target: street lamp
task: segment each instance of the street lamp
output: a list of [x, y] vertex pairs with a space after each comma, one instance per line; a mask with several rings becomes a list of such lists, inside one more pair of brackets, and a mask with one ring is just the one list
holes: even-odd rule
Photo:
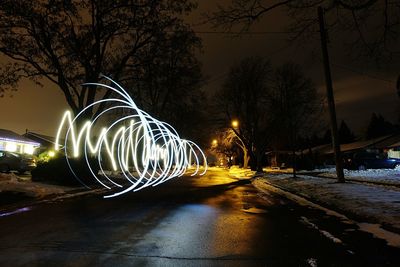
[[218, 142], [215, 138], [212, 142], [212, 145], [215, 146], [219, 143]]
[[237, 120], [233, 120], [232, 123], [231, 122], [233, 128], [237, 128], [239, 125], [239, 121]]
[[246, 168], [247, 168], [248, 160], [248, 151], [246, 146], [243, 141], [241, 137], [240, 137], [238, 132], [240, 132], [239, 126], [239, 122], [236, 118], [235, 120], [232, 120], [231, 124], [233, 133], [234, 133], [237, 138], [238, 142], [239, 141], [238, 145], [242, 148], [243, 152], [244, 164], [242, 165]]

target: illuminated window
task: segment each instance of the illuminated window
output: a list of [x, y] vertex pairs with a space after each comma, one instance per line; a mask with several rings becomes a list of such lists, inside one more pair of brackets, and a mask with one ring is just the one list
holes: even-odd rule
[[25, 145], [24, 149], [24, 153], [29, 154], [33, 154], [34, 152], [34, 146], [32, 145]]
[[13, 142], [6, 142], [5, 149], [6, 151], [15, 152], [17, 149], [17, 144]]

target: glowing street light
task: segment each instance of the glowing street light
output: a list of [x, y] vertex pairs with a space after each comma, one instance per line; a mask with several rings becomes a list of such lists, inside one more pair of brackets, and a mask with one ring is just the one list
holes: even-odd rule
[[215, 139], [213, 139], [212, 144], [214, 146], [216, 146], [218, 143], [219, 142]]
[[233, 120], [232, 123], [231, 122], [233, 128], [238, 128], [239, 124], [239, 121], [237, 120]]

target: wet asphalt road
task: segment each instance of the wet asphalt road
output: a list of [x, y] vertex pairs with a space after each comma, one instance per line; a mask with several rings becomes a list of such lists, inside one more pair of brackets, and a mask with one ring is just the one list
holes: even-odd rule
[[[249, 181], [228, 177], [227, 172], [220, 170], [212, 170], [204, 177], [183, 177], [175, 179], [157, 187], [111, 199], [104, 199], [98, 195], [77, 198], [29, 207], [21, 213], [0, 217], [0, 266], [386, 266], [400, 266], [400, 257], [399, 250], [387, 247], [384, 242], [339, 221], [317, 210], [301, 206], [274, 194], [260, 194]], [[303, 221], [308, 221], [343, 241], [339, 244], [324, 236], [316, 229]]]

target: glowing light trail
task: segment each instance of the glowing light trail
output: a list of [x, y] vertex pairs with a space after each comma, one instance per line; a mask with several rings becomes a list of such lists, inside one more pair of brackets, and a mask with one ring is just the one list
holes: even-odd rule
[[[173, 127], [152, 117], [137, 106], [129, 95], [122, 87], [112, 80], [106, 77], [115, 87], [98, 83], [88, 83], [83, 85], [92, 85], [114, 91], [120, 98], [113, 98], [96, 101], [84, 109], [74, 117], [69, 110], [65, 112], [57, 132], [55, 150], [59, 150], [63, 147], [68, 164], [76, 178], [80, 180], [69, 163], [68, 158], [83, 158], [93, 177], [105, 188], [110, 189], [115, 186], [121, 189], [119, 192], [110, 194], [104, 197], [114, 197], [132, 191], [136, 191], [149, 186], [155, 186], [172, 178], [181, 176], [188, 172], [192, 175], [203, 175], [207, 169], [206, 157], [200, 147], [190, 140], [181, 139]], [[107, 104], [107, 108], [90, 121], [82, 121], [86, 111], [100, 104]], [[107, 127], [103, 127], [99, 130], [99, 125], [118, 109], [125, 113], [129, 110], [129, 114], [114, 121]], [[128, 181], [128, 185], [117, 182], [117, 178], [107, 174], [111, 168], [114, 173], [119, 173]], [[90, 157], [97, 157], [98, 168], [94, 167]], [[63, 131], [65, 142], [61, 146], [60, 142]], [[93, 135], [94, 130], [99, 133], [97, 137]]]

